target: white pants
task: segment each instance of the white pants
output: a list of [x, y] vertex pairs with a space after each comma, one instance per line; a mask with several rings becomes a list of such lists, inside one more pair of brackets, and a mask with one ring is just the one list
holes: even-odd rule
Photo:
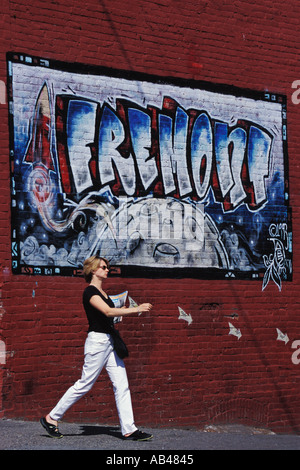
[[137, 429], [134, 422], [130, 392], [124, 362], [117, 355], [113, 349], [112, 341], [109, 334], [93, 332], [89, 332], [84, 348], [85, 359], [81, 378], [74, 385], [70, 387], [50, 413], [50, 417], [54, 420], [60, 420], [67, 410], [92, 388], [103, 368], [105, 367], [112, 383], [122, 434], [132, 433]]

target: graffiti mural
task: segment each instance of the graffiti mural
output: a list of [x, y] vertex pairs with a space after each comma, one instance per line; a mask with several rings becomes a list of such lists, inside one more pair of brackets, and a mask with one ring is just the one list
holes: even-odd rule
[[[45, 60], [18, 54], [8, 54], [8, 64], [12, 206], [12, 258], [14, 273], [77, 275], [85, 258], [93, 254], [104, 256], [122, 272], [134, 267], [142, 269], [142, 273], [153, 272], [196, 273], [203, 276], [264, 278], [264, 289], [271, 278], [280, 287], [282, 279], [289, 280], [292, 272], [291, 227], [288, 190], [287, 155], [286, 101], [284, 96], [195, 82], [164, 80], [154, 77]], [[273, 227], [285, 227], [284, 240], [280, 236], [272, 237]], [[278, 243], [283, 250], [284, 268], [278, 257]]]
[[291, 272], [292, 269], [291, 264], [291, 259], [285, 254], [291, 252], [291, 237], [288, 231], [288, 227], [286, 223], [281, 224], [271, 224], [269, 228], [270, 241], [273, 243], [273, 252], [269, 256], [265, 255], [263, 257], [266, 268], [266, 270], [263, 281], [263, 291], [268, 284], [270, 279], [272, 279], [281, 291], [282, 283], [282, 279], [287, 279], [287, 272]]

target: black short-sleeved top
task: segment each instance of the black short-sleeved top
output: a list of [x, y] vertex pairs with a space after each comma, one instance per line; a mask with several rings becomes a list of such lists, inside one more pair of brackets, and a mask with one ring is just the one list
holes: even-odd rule
[[114, 303], [109, 297], [105, 298], [98, 289], [94, 286], [89, 285], [83, 292], [83, 304], [87, 317], [89, 324], [88, 332], [92, 331], [104, 333], [110, 333], [112, 328], [114, 327], [113, 318], [109, 318], [103, 313], [91, 305], [90, 302], [91, 297], [95, 295], [99, 295], [110, 307], [114, 308]]

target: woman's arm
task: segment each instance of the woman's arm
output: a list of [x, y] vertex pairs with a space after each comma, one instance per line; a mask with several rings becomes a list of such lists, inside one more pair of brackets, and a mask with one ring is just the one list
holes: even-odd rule
[[128, 308], [127, 307], [115, 308], [110, 307], [99, 295], [95, 295], [90, 298], [90, 304], [95, 308], [108, 317], [116, 317], [143, 312], [147, 312], [151, 310], [152, 306], [150, 303], [144, 303], [136, 307], [132, 307]]

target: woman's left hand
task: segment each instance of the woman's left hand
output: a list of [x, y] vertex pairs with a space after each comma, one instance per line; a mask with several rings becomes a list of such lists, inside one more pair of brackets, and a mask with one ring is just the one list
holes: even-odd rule
[[140, 313], [145, 312], [149, 312], [152, 308], [152, 304], [148, 303], [144, 303], [139, 305], [138, 304], [137, 311]]

